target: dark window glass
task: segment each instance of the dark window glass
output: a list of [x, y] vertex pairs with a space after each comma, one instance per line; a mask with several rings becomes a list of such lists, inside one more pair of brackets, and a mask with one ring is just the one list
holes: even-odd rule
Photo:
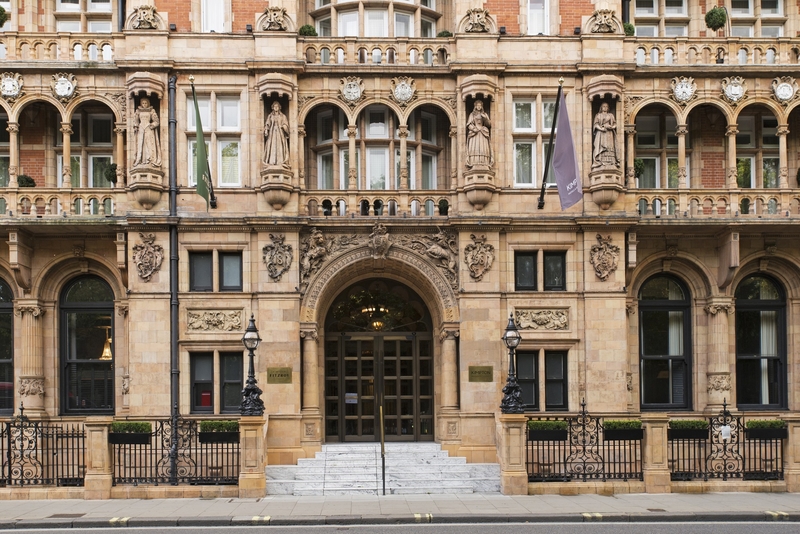
[[219, 260], [220, 269], [219, 274], [220, 278], [219, 285], [220, 291], [242, 291], [242, 255], [239, 251], [235, 253], [219, 253]]
[[221, 410], [224, 412], [238, 412], [240, 408], [242, 400], [243, 380], [243, 356], [241, 352], [220, 352], [221, 388], [220, 396], [221, 402]]
[[562, 291], [566, 290], [566, 264], [564, 252], [544, 252], [543, 256], [544, 270], [544, 291]]
[[516, 353], [517, 373], [517, 378], [522, 394], [522, 401], [527, 410], [538, 410], [538, 382], [537, 378], [538, 374], [538, 368], [537, 364], [538, 358], [538, 351], [530, 352], [520, 351]]
[[647, 281], [640, 291], [639, 298], [641, 403], [643, 409], [689, 408], [691, 399], [688, 379], [691, 359], [690, 314], [688, 292], [677, 280], [667, 276], [658, 276]]
[[11, 289], [5, 281], [0, 278], [0, 412], [7, 413], [13, 412], [14, 388], [13, 349], [13, 295]]
[[536, 270], [537, 252], [516, 252], [515, 257], [515, 290], [520, 291], [529, 291], [536, 290]]
[[112, 121], [110, 117], [93, 117], [90, 121], [92, 127], [91, 136], [91, 140], [92, 144], [111, 144], [112, 140]]
[[194, 252], [189, 254], [190, 264], [190, 291], [203, 291], [208, 292], [213, 291], [212, 279], [213, 275], [213, 270], [212, 265], [213, 257], [211, 252]]
[[192, 412], [213, 412], [214, 407], [213, 392], [213, 353], [209, 352], [195, 353], [190, 354], [192, 402], [191, 408]]
[[8, 120], [7, 116], [0, 116], [0, 144], [8, 144], [10, 141], [10, 134], [7, 129], [8, 127]]
[[568, 406], [567, 395], [567, 353], [563, 352], [545, 351], [545, 406], [547, 410], [566, 410]]

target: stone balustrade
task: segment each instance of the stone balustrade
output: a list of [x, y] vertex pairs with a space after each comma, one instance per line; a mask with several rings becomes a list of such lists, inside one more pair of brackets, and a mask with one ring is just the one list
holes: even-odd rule
[[30, 217], [34, 218], [62, 216], [101, 216], [114, 215], [116, 206], [118, 201], [124, 202], [127, 196], [126, 192], [122, 189], [101, 188], [71, 189], [64, 190], [56, 188], [15, 189], [0, 190], [0, 218], [9, 217]]
[[439, 66], [448, 64], [455, 59], [451, 40], [446, 38], [395, 39], [391, 42], [378, 38], [308, 38], [298, 39], [298, 50], [299, 58], [308, 64], [329, 65], [382, 65], [386, 64]]
[[630, 38], [625, 41], [625, 57], [636, 62], [639, 67], [679, 65], [717, 64], [738, 65], [788, 65], [800, 63], [800, 47], [786, 38], [729, 38], [718, 42], [704, 38], [682, 38]]
[[701, 217], [705, 218], [712, 217], [726, 218], [732, 216], [766, 218], [797, 218], [800, 214], [800, 192], [777, 189], [748, 189], [726, 190], [706, 189], [700, 190], [649, 189], [645, 190], [636, 190], [635, 199], [636, 211], [643, 217], [665, 217], [669, 216], [693, 218]]
[[0, 35], [0, 59], [24, 61], [88, 61], [109, 62], [114, 61], [115, 39], [111, 34], [87, 33], [7, 33]]

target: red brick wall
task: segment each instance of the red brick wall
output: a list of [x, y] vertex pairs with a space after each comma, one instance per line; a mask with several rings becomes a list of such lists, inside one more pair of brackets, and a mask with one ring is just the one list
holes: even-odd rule
[[566, 0], [560, 3], [560, 13], [550, 13], [551, 20], [560, 14], [561, 20], [559, 35], [573, 35], [573, 31], [575, 27], [582, 27], [582, 16], [590, 16], [596, 10], [596, 6], [589, 0]]
[[191, 0], [155, 0], [156, 11], [169, 13], [169, 24], [176, 24], [176, 30], [179, 32], [188, 32], [192, 31], [190, 18], [191, 4]]
[[486, 0], [484, 7], [489, 10], [490, 14], [496, 18], [498, 27], [502, 26], [506, 27], [507, 34], [512, 35], [520, 35], [520, 26], [519, 22], [520, 14], [520, 0]]
[[39, 115], [39, 119], [35, 125], [31, 126], [30, 124], [20, 127], [19, 146], [20, 144], [18, 175], [23, 174], [29, 175], [35, 180], [37, 187], [45, 187], [45, 151], [44, 147], [45, 125], [46, 121], [41, 119], [45, 112], [41, 111]]
[[[264, 0], [231, 0], [232, 30], [235, 33], [245, 33], [247, 24], [255, 25], [256, 14], [261, 14], [269, 6], [269, 2]], [[192, 0], [155, 0], [157, 11], [169, 12], [169, 24], [176, 24], [176, 31], [181, 32], [192, 32], [190, 13], [192, 6]], [[199, 31], [199, 28], [194, 30]]]
[[692, 176], [691, 180], [693, 187], [699, 186], [703, 188], [725, 188], [725, 172], [725, 120], [717, 111], [717, 119], [713, 128], [701, 109], [692, 114], [691, 119], [699, 120], [701, 125], [699, 132], [700, 137], [699, 144], [700, 148], [692, 153], [691, 159], [699, 158], [700, 164], [700, 176]]
[[246, 25], [251, 23], [255, 28], [256, 13], [260, 14], [264, 12], [269, 3], [263, 0], [232, 0], [232, 31], [235, 33], [242, 33], [246, 32]]

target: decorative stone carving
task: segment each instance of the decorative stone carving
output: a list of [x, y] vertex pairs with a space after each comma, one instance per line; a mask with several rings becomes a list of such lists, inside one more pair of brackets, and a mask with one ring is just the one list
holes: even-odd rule
[[515, 311], [515, 321], [520, 329], [543, 330], [567, 330], [569, 327], [569, 311], [564, 309], [556, 310], [545, 310], [519, 309]]
[[484, 109], [482, 100], [478, 99], [474, 101], [473, 110], [469, 116], [466, 125], [466, 168], [471, 169], [476, 167], [486, 169], [493, 167], [494, 161], [491, 146], [491, 121]]
[[772, 98], [781, 104], [785, 106], [797, 97], [798, 93], [798, 83], [793, 77], [788, 76], [774, 78], [771, 85], [773, 91]]
[[777, 245], [774, 243], [768, 243], [770, 244], [766, 244], [764, 249], [765, 251], [765, 255], [769, 256], [773, 256], [777, 253], [778, 249]]
[[704, 306], [704, 310], [707, 314], [714, 315], [718, 313], [723, 311], [730, 315], [734, 313], [736, 307], [732, 304], [712, 304]]
[[139, 107], [135, 111], [133, 117], [133, 130], [136, 143], [136, 150], [135, 154], [134, 167], [143, 166], [150, 168], [160, 168], [162, 165], [159, 132], [160, 122], [158, 114], [155, 109], [151, 106], [150, 99], [142, 96]]
[[378, 221], [373, 228], [372, 233], [369, 234], [369, 240], [368, 245], [372, 253], [373, 259], [385, 259], [387, 253], [392, 244], [392, 241], [385, 226]]
[[67, 103], [79, 94], [77, 90], [77, 79], [73, 74], [63, 73], [52, 74], [51, 81], [51, 89], [53, 94], [61, 103], [65, 104]]
[[264, 12], [264, 21], [261, 28], [264, 31], [286, 31], [287, 27], [287, 13], [285, 8], [279, 7], [267, 7]]
[[316, 98], [316, 96], [312, 95], [306, 95], [302, 96], [299, 96], [297, 100], [298, 104], [298, 108], [301, 108], [310, 101]]
[[122, 377], [121, 390], [123, 395], [128, 395], [130, 391], [130, 375], [125, 373]]
[[442, 329], [439, 334], [439, 342], [443, 342], [448, 339], [455, 340], [460, 336], [460, 330], [454, 330]]
[[315, 226], [311, 231], [310, 235], [302, 240], [300, 254], [300, 284], [299, 289], [301, 293], [305, 292], [310, 277], [315, 274], [330, 257], [333, 253], [342, 251], [363, 244], [366, 240], [366, 236], [348, 235], [350, 236], [339, 236], [328, 240]]
[[453, 109], [456, 109], [458, 100], [455, 96], [445, 96], [441, 99], [445, 102]]
[[676, 244], [668, 244], [666, 248], [666, 255], [671, 258], [677, 257], [678, 252], [678, 248]]
[[592, 16], [593, 20], [590, 21], [590, 33], [614, 33], [618, 32], [620, 26], [614, 16], [615, 15], [615, 11], [611, 9], [599, 9], [594, 12]]
[[125, 93], [106, 93], [103, 95], [116, 103], [123, 117], [126, 113], [127, 105], [127, 99]]
[[284, 243], [285, 239], [285, 234], [270, 234], [269, 236], [273, 243], [264, 246], [262, 250], [263, 260], [267, 268], [268, 274], [275, 282], [279, 281], [284, 273], [290, 268], [293, 258], [293, 246]]
[[619, 167], [619, 159], [617, 154], [616, 141], [617, 126], [614, 114], [610, 112], [609, 103], [603, 102], [594, 118], [593, 127], [593, 155], [592, 170], [609, 168], [614, 169]]
[[36, 377], [32, 378], [24, 378], [20, 377], [19, 382], [18, 391], [21, 396], [35, 396], [43, 398], [45, 394], [44, 383], [44, 378], [40, 378]]
[[14, 315], [18, 317], [22, 317], [24, 313], [28, 313], [35, 317], [39, 317], [45, 315], [45, 309], [38, 306], [17, 306], [14, 310]]
[[458, 434], [458, 422], [456, 421], [448, 421], [447, 424], [447, 434], [450, 436], [457, 436]]
[[633, 383], [632, 374], [630, 373], [626, 373], [626, 388], [629, 392], [633, 391]]
[[22, 77], [19, 73], [13, 73], [7, 72], [0, 75], [0, 96], [9, 103], [13, 104], [16, 100], [18, 98], [25, 95], [23, 89], [24, 81]]
[[154, 243], [156, 234], [148, 233], [149, 234], [139, 233], [143, 243], [138, 244], [133, 247], [133, 261], [137, 268], [139, 275], [145, 282], [149, 282], [152, 276], [159, 271], [163, 261], [163, 247]]
[[458, 248], [457, 239], [454, 233], [443, 230], [437, 227], [439, 231], [432, 236], [413, 235], [409, 236], [402, 236], [397, 242], [411, 249], [432, 260], [435, 266], [442, 271], [454, 289], [458, 289], [458, 273], [457, 268]]
[[707, 393], [716, 392], [727, 392], [731, 390], [731, 380], [730, 375], [726, 374], [710, 374], [706, 377], [708, 378]]
[[627, 303], [626, 306], [626, 313], [629, 315], [635, 315], [637, 312], [637, 304], [635, 303]]
[[682, 76], [673, 78], [670, 83], [671, 87], [670, 97], [680, 105], [684, 106], [697, 96], [697, 86], [693, 78]]
[[84, 257], [85, 255], [85, 247], [82, 245], [73, 245], [72, 252], [73, 250], [73, 256], [78, 257]]
[[747, 90], [746, 83], [741, 76], [725, 77], [721, 83], [722, 98], [733, 106], [737, 105], [747, 97], [746, 92]]
[[301, 327], [300, 334], [300, 339], [307, 339], [315, 341], [319, 340], [318, 339], [318, 331], [316, 327], [311, 328], [307, 328]]
[[406, 76], [402, 76], [400, 77], [396, 77], [391, 80], [391, 88], [389, 98], [397, 103], [400, 107], [404, 108], [410, 103], [414, 101], [417, 97], [416, 90], [416, 83], [414, 79]]
[[118, 316], [123, 317], [127, 317], [129, 313], [129, 306], [127, 305], [118, 305], [117, 308], [117, 312]]
[[597, 276], [604, 282], [617, 268], [620, 250], [618, 246], [611, 244], [612, 239], [610, 235], [604, 237], [600, 234], [596, 234], [596, 238], [598, 243], [592, 246], [590, 252], [590, 261], [593, 266]]
[[476, 281], [481, 281], [484, 274], [490, 270], [493, 262], [495, 250], [493, 245], [486, 243], [486, 236], [482, 234], [478, 238], [473, 234], [469, 235], [474, 242], [465, 246], [464, 255], [465, 262], [470, 272], [470, 276]]
[[[631, 115], [633, 110], [644, 97], [638, 96], [627, 96], [624, 101], [624, 116], [625, 124], [633, 126], [631, 122]], [[636, 133], [634, 131], [630, 133]]]
[[240, 309], [233, 311], [188, 311], [187, 329], [195, 331], [236, 331], [242, 329], [242, 313]]
[[315, 424], [313, 423], [305, 423], [305, 434], [306, 438], [311, 438], [315, 437], [316, 434], [315, 429]]
[[351, 107], [351, 108], [361, 101], [366, 98], [364, 92], [364, 82], [360, 77], [354, 76], [349, 76], [340, 79], [340, 91], [339, 98]]
[[156, 7], [152, 5], [141, 5], [133, 9], [133, 16], [130, 23], [130, 28], [142, 30], [150, 29], [154, 30], [159, 28], [159, 18], [157, 15]]
[[489, 10], [482, 8], [472, 8], [467, 10], [466, 16], [466, 20], [464, 24], [464, 31], [468, 33], [485, 33], [490, 31]]

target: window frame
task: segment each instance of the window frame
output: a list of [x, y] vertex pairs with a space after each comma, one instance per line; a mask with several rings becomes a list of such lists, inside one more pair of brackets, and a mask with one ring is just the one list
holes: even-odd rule
[[[189, 292], [213, 292], [213, 275], [214, 255], [212, 251], [206, 251], [189, 251]], [[199, 284], [197, 280], [197, 271], [199, 266], [194, 263], [201, 261], [206, 261], [206, 257], [208, 262], [208, 268], [210, 269], [209, 284], [208, 286]]]
[[[217, 255], [218, 256], [219, 274], [219, 279], [218, 283], [220, 292], [241, 292], [243, 289], [243, 256], [241, 251], [219, 251]], [[234, 257], [238, 258], [238, 284], [232, 285], [226, 285], [224, 282], [226, 271], [224, 258], [230, 258]]]
[[[567, 282], [566, 278], [567, 274], [567, 266], [566, 251], [545, 250], [543, 253], [543, 264], [542, 268], [543, 272], [543, 291], [567, 291]], [[547, 258], [561, 258], [561, 274], [562, 282], [559, 284], [548, 284]]]
[[[0, 413], [9, 415], [14, 413], [14, 397], [16, 389], [14, 376], [14, 294], [11, 285], [7, 283], [4, 279], [0, 278], [0, 296], [6, 290], [9, 300], [0, 299], [0, 318], [4, 318], [0, 323], [0, 329], [4, 328], [3, 323], [5, 320], [8, 324], [8, 330], [9, 342], [6, 346], [8, 347], [8, 357], [0, 359], [0, 368], [5, 368], [6, 372], [11, 372], [6, 378], [10, 378], [10, 383], [11, 387], [3, 390], [0, 394]], [[2, 406], [7, 403], [6, 407]]]
[[[541, 0], [542, 6], [542, 10], [532, 8], [532, 3], [538, 0], [528, 0], [526, 12], [527, 16], [527, 35], [534, 36], [540, 35], [545, 36], [550, 35], [549, 20], [549, 0]], [[541, 13], [539, 24], [534, 27], [533, 20], [540, 17], [534, 17], [534, 13]]]
[[[521, 398], [525, 411], [539, 411], [539, 349], [528, 350], [524, 349], [519, 349], [515, 351], [517, 375], [517, 381], [520, 386], [522, 396]], [[527, 375], [520, 370], [527, 369], [529, 362], [532, 367], [532, 376]], [[529, 390], [534, 397], [531, 399], [527, 398]], [[527, 388], [528, 384], [531, 388]]]
[[[217, 168], [218, 174], [217, 181], [218, 187], [222, 188], [241, 187], [242, 183], [241, 176], [241, 161], [242, 143], [240, 137], [216, 137], [217, 153]], [[234, 176], [227, 177], [223, 170], [226, 161], [222, 151], [233, 144], [237, 144], [237, 152], [235, 160], [235, 180], [233, 180]]]
[[[569, 381], [568, 376], [568, 351], [564, 350], [544, 350], [544, 387], [545, 411], [564, 411], [568, 410], [569, 403], [569, 399], [568, 395], [569, 391], [568, 386]], [[549, 378], [548, 367], [548, 356], [562, 356], [562, 378]], [[550, 401], [550, 397], [547, 393], [549, 384], [561, 384], [561, 395], [563, 402], [559, 404]]]
[[[95, 183], [95, 169], [96, 161], [100, 159], [108, 159], [108, 166], [113, 165], [113, 156], [110, 154], [93, 154], [95, 153], [89, 155], [88, 180], [87, 186], [90, 188], [110, 188], [114, 185], [103, 177], [106, 183], [98, 184]], [[63, 161], [63, 154], [62, 159]]]
[[[214, 388], [214, 351], [201, 351], [199, 352], [192, 352], [189, 354], [190, 376], [190, 413], [214, 413]], [[201, 359], [206, 359], [210, 360], [211, 368], [211, 378], [207, 379], [197, 380], [198, 360]], [[210, 403], [207, 407], [197, 403], [197, 398], [196, 394], [198, 385], [206, 385], [211, 384], [207, 391], [210, 396]], [[205, 390], [200, 393], [205, 393]]]
[[201, 33], [226, 33], [230, 32], [227, 16], [231, 10], [227, 0], [200, 0], [200, 5]]
[[[219, 374], [220, 378], [219, 383], [219, 409], [220, 413], [239, 413], [241, 405], [241, 394], [240, 397], [240, 402], [234, 406], [225, 404], [225, 388], [230, 384], [236, 390], [240, 392], [244, 389], [244, 354], [241, 350], [237, 351], [222, 351], [218, 351], [219, 361]], [[234, 378], [232, 379], [226, 376], [225, 358], [238, 358], [239, 362], [239, 375], [238, 379]]]
[[[537, 291], [538, 271], [538, 250], [518, 250], [514, 252], [514, 290], [518, 292]], [[520, 284], [518, 273], [520, 272], [520, 261], [524, 258], [532, 258], [531, 264], [532, 266], [532, 270], [531, 277], [533, 281], [531, 285], [526, 285]]]

